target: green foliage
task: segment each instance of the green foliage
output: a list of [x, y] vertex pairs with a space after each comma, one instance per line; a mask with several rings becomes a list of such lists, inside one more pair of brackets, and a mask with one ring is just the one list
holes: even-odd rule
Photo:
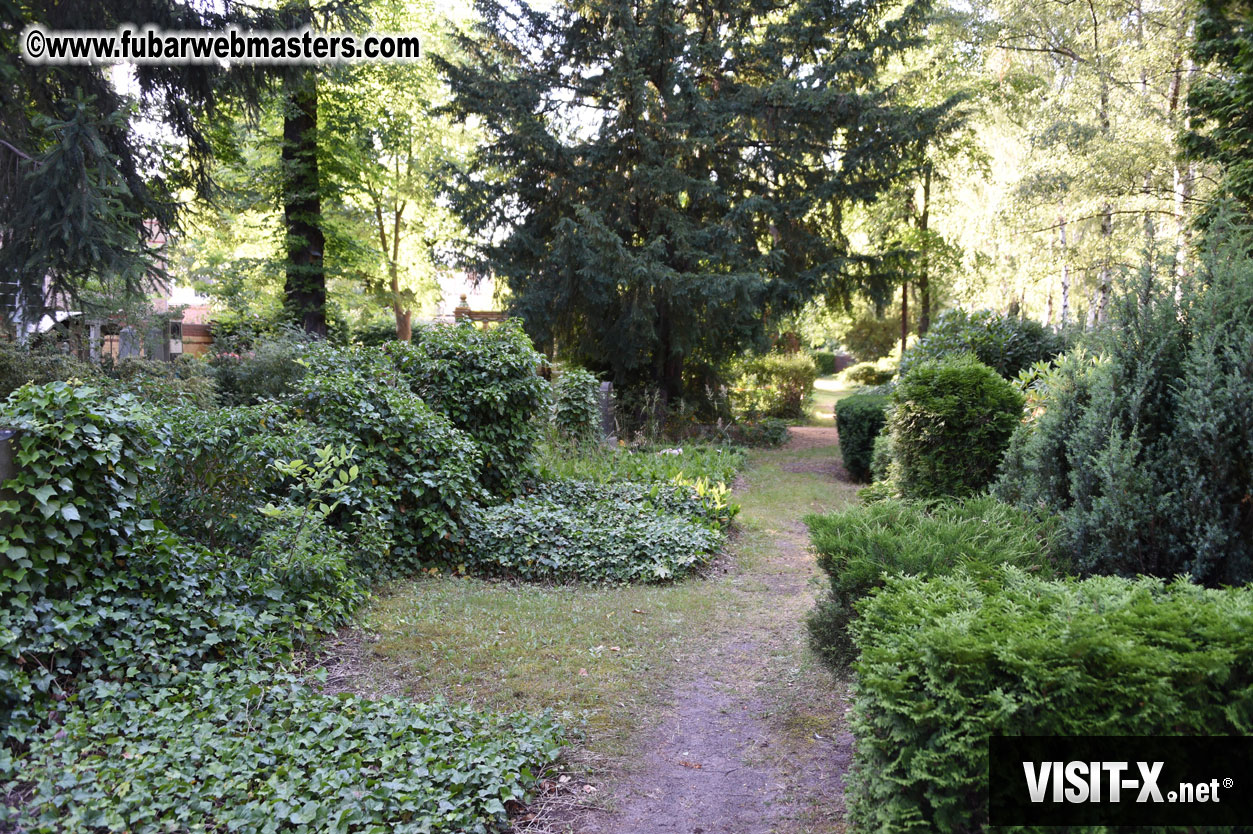
[[465, 565], [473, 572], [532, 581], [575, 582], [660, 582], [681, 578], [712, 558], [724, 541], [722, 535], [696, 520], [666, 511], [665, 505], [673, 500], [687, 504], [693, 500], [664, 485], [638, 486], [623, 483], [608, 491], [605, 485], [566, 485], [559, 482], [556, 486], [542, 485], [536, 494], [520, 497], [501, 505], [484, 509], [469, 529]]
[[863, 316], [852, 322], [845, 332], [841, 342], [859, 363], [872, 363], [890, 354], [900, 338], [900, 322], [894, 319]]
[[157, 502], [157, 514], [176, 532], [212, 548], [251, 548], [260, 539], [266, 520], [257, 510], [266, 504], [284, 499], [292, 487], [289, 479], [271, 465], [276, 460], [311, 459], [320, 443], [315, 429], [283, 404], [268, 402], [259, 405], [206, 409], [185, 407], [162, 411], [161, 418], [165, 425], [158, 451], [159, 468], [146, 483], [146, 493]]
[[101, 375], [98, 367], [78, 360], [72, 356], [58, 351], [32, 351], [10, 342], [0, 340], [0, 398], [5, 398], [16, 389], [29, 382], [37, 385], [74, 379], [90, 382], [98, 382]]
[[54, 383], [23, 388], [6, 402], [2, 419], [21, 430], [14, 447], [18, 476], [5, 482], [5, 498], [0, 503], [0, 546], [8, 559], [0, 581], [0, 630], [5, 648], [0, 660], [0, 720], [13, 734], [39, 720], [45, 699], [62, 695], [74, 678], [167, 680], [189, 664], [216, 657], [233, 647], [282, 645], [287, 637], [272, 628], [284, 615], [279, 588], [222, 555], [191, 546], [161, 532], [141, 497], [141, 483], [157, 465], [149, 455], [153, 437], [147, 413], [129, 396], [110, 400], [93, 387]]
[[885, 425], [889, 396], [881, 394], [856, 394], [837, 401], [835, 408], [836, 423], [839, 437], [839, 447], [845, 468], [855, 480], [863, 482], [870, 480], [872, 461], [876, 440]]
[[894, 445], [889, 427], [885, 421], [883, 428], [874, 440], [870, 466], [872, 480], [877, 483], [882, 482], [886, 483], [891, 480], [891, 467], [895, 456]]
[[[394, 538], [393, 563], [400, 570], [414, 570], [426, 562], [447, 557], [460, 543], [460, 520], [467, 507], [482, 496], [478, 480], [484, 462], [474, 441], [407, 388], [392, 385], [399, 374], [389, 357], [369, 348], [345, 349], [315, 347], [307, 356], [309, 369], [289, 401], [295, 411], [315, 424], [326, 442], [355, 448], [363, 484], [373, 487], [344, 500], [349, 510], [378, 519]], [[464, 380], [458, 388], [446, 392], [446, 405], [456, 393], [470, 383]], [[446, 361], [439, 376], [453, 378]]]
[[198, 360], [187, 358], [172, 362], [134, 358], [128, 358], [115, 362], [106, 361], [103, 366], [104, 373], [116, 383], [112, 387], [115, 391], [129, 393], [145, 403], [163, 407], [185, 404], [201, 408], [208, 408], [215, 404], [217, 392], [214, 376], [208, 366]]
[[582, 368], [570, 368], [563, 371], [553, 384], [552, 424], [560, 437], [576, 444], [587, 444], [595, 441], [600, 435], [599, 383], [594, 375]]
[[[518, 19], [502, 5], [487, 6], [478, 26], [459, 40], [467, 61], [435, 58], [453, 90], [452, 110], [461, 118], [479, 120], [487, 134], [455, 191], [455, 207], [480, 247], [477, 256], [509, 285], [511, 306], [540, 345], [558, 342], [571, 359], [591, 367], [609, 369], [619, 390], [652, 383], [673, 400], [684, 394], [684, 364], [695, 360], [720, 364], [764, 343], [767, 330], [820, 294], [846, 301], [857, 283], [847, 242], [827, 220], [874, 199], [949, 106], [911, 110], [880, 93], [879, 69], [912, 45], [928, 13], [923, 3], [799, 4], [782, 9], [748, 0], [722, 10], [734, 24], [711, 31], [705, 13], [677, 13], [671, 3], [647, 0], [626, 16], [613, 2], [562, 2]], [[582, 79], [577, 100], [541, 108], [539, 102], [561, 99], [569, 74]], [[735, 55], [735, 84], [709, 83], [725, 74], [727, 55]], [[567, 132], [590, 113], [598, 113], [573, 145]], [[745, 118], [769, 102], [772, 119]], [[807, 66], [804, 79], [791, 70], [800, 62]], [[651, 77], [646, 94], [638, 84]]]
[[711, 481], [703, 476], [692, 479], [677, 475], [668, 482], [655, 481], [651, 483], [643, 482], [617, 481], [610, 483], [587, 481], [563, 480], [541, 482], [537, 489], [539, 497], [570, 506], [576, 506], [598, 502], [620, 502], [624, 505], [647, 505], [662, 513], [680, 516], [717, 531], [726, 529], [740, 510], [739, 505], [730, 500], [731, 488], [724, 482]]
[[732, 399], [738, 418], [750, 420], [763, 418], [798, 419], [805, 417], [805, 409], [812, 395], [813, 384], [819, 374], [813, 358], [804, 353], [788, 353], [775, 353], [745, 360], [741, 366], [739, 376], [734, 386]]
[[883, 585], [886, 577], [903, 574], [927, 577], [947, 575], [961, 569], [980, 582], [995, 574], [994, 567], [1007, 563], [1048, 578], [1060, 573], [1051, 544], [1053, 525], [993, 499], [983, 497], [961, 501], [930, 504], [893, 500], [886, 500], [836, 513], [805, 518], [820, 567], [829, 576], [829, 592], [807, 619], [813, 648], [833, 666], [851, 662], [856, 656], [850, 633], [850, 624], [857, 619], [855, 604]]
[[1253, 516], [1248, 507], [1253, 488], [1253, 264], [1248, 255], [1248, 233], [1238, 232], [1208, 257], [1204, 273], [1179, 282], [1177, 295], [1170, 282], [1145, 274], [1134, 290], [1117, 299], [1111, 312], [1111, 326], [1093, 342], [1101, 361], [1074, 356], [1038, 380], [1038, 414], [1016, 437], [996, 491], [1007, 499], [1027, 505], [1042, 505], [1062, 516], [1062, 542], [1084, 573], [1149, 574], [1167, 577], [1183, 573], [1204, 584], [1241, 584], [1253, 578]]
[[787, 443], [789, 439], [788, 421], [778, 418], [766, 418], [758, 420], [743, 420], [728, 427], [728, 435], [736, 441], [748, 447], [777, 448]]
[[506, 826], [507, 803], [527, 801], [541, 773], [557, 758], [564, 734], [549, 716], [499, 715], [476, 712], [469, 707], [320, 694], [291, 676], [210, 668], [179, 685], [153, 688], [120, 685], [84, 692], [66, 712], [61, 724], [40, 734], [0, 778], [11, 789], [15, 775], [33, 791], [21, 806], [5, 811], [0, 821], [31, 832], [124, 830], [145, 834], [175, 830], [319, 832], [395, 831], [440, 834], [499, 831]]
[[819, 376], [829, 376], [835, 374], [837, 359], [836, 354], [830, 351], [814, 350], [809, 353], [814, 362], [818, 372]]
[[893, 442], [893, 476], [900, 493], [907, 498], [963, 497], [983, 491], [994, 478], [1011, 436], [1022, 418], [1023, 399], [1014, 386], [968, 354], [947, 360], [916, 364], [901, 379], [892, 396], [893, 410], [888, 423]]
[[944, 313], [920, 340], [906, 351], [899, 364], [902, 376], [919, 363], [948, 358], [969, 353], [1004, 377], [1011, 378], [1034, 363], [1050, 359], [1066, 348], [1063, 337], [1036, 321], [1028, 318], [999, 314], [991, 310], [980, 310], [970, 313], [960, 308]]
[[245, 338], [215, 340], [215, 350], [209, 361], [214, 371], [222, 401], [228, 405], [250, 405], [266, 400], [277, 400], [292, 392], [305, 370], [302, 358], [310, 348], [310, 338], [299, 331], [278, 328], [256, 339]]
[[575, 480], [609, 484], [623, 481], [642, 482], [669, 482], [678, 479], [688, 483], [702, 478], [712, 483], [730, 485], [745, 464], [745, 453], [738, 448], [701, 445], [681, 445], [673, 447], [596, 447], [573, 450], [561, 447], [541, 446], [537, 458], [540, 477], [545, 480]]
[[846, 383], [869, 386], [880, 386], [890, 382], [897, 376], [897, 363], [886, 358], [875, 361], [860, 362], [845, 369], [840, 375], [840, 380]]
[[962, 573], [940, 578], [898, 577], [860, 605], [852, 630], [860, 654], [851, 725], [856, 741], [849, 795], [850, 822], [860, 830], [888, 832], [964, 832], [985, 830], [987, 820], [988, 737], [995, 735], [1246, 736], [1253, 730], [1253, 588], [1207, 590], [1187, 582], [1103, 577], [1079, 581], [1046, 581], [1009, 567], [983, 583]]
[[489, 330], [481, 330], [468, 323], [456, 326], [434, 326], [415, 329], [412, 341], [386, 343], [383, 351], [393, 360], [405, 384], [435, 410], [472, 438], [482, 462], [479, 480], [493, 494], [511, 494], [526, 473], [528, 461], [538, 437], [536, 417], [546, 405], [545, 383], [536, 373], [543, 360], [517, 322], [508, 322]]

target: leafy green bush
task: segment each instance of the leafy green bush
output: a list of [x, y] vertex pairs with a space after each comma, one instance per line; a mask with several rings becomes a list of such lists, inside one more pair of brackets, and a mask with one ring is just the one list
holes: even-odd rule
[[213, 368], [221, 400], [228, 405], [251, 405], [262, 401], [280, 399], [292, 391], [306, 370], [302, 360], [311, 345], [310, 338], [300, 331], [281, 329], [255, 341], [245, 343], [215, 342], [214, 352], [209, 356], [209, 364]]
[[470, 526], [465, 564], [473, 572], [531, 581], [658, 582], [680, 578], [709, 560], [722, 544], [723, 536], [699, 521], [662, 510], [643, 486], [640, 500], [628, 497], [629, 485], [620, 485], [618, 494], [606, 493], [604, 485], [589, 485], [585, 488], [554, 486], [495, 507], [486, 508]]
[[817, 366], [809, 355], [797, 352], [789, 354], [775, 353], [745, 360], [734, 388], [733, 400], [739, 418], [751, 420], [766, 417], [785, 419], [799, 419], [804, 417], [806, 405], [812, 395], [813, 385], [818, 375]]
[[785, 444], [789, 439], [788, 422], [779, 418], [766, 418], [759, 420], [746, 420], [738, 422], [727, 428], [730, 435], [736, 442], [749, 447], [760, 448], [776, 448]]
[[889, 399], [886, 395], [874, 394], [855, 394], [836, 402], [835, 413], [841, 455], [845, 468], [855, 480], [863, 482], [870, 480], [872, 458], [876, 438], [884, 427]]
[[877, 386], [886, 384], [897, 376], [897, 364], [889, 359], [881, 359], [876, 361], [858, 363], [847, 368], [840, 374], [839, 378], [843, 383], [869, 386]]
[[837, 361], [836, 354], [830, 351], [824, 351], [816, 350], [809, 353], [813, 359], [819, 375], [822, 376], [829, 376], [835, 374]]
[[568, 368], [553, 382], [552, 424], [560, 437], [576, 444], [587, 444], [595, 441], [600, 435], [599, 383], [593, 374], [583, 368]]
[[1184, 575], [1207, 585], [1242, 584], [1253, 579], [1253, 401], [1253, 266], [1246, 235], [1233, 235], [1218, 253], [1209, 257], [1203, 274], [1181, 281], [1177, 298], [1171, 281], [1149, 275], [1112, 305], [1109, 328], [1094, 338], [1091, 347], [1102, 360], [1075, 355], [1037, 381], [1037, 417], [1018, 430], [996, 493], [1024, 505], [1042, 505], [1062, 516], [1062, 543], [1085, 573]]
[[107, 359], [102, 365], [106, 376], [115, 381], [111, 387], [115, 392], [132, 394], [145, 403], [165, 407], [183, 404], [204, 408], [213, 407], [217, 398], [217, 389], [212, 371], [207, 364], [190, 359], [171, 362], [133, 358], [128, 358], [114, 362]]
[[51, 350], [29, 350], [10, 342], [0, 340], [0, 401], [27, 382], [39, 385], [51, 382], [77, 379], [88, 382], [98, 382], [101, 374], [96, 365], [83, 362], [67, 354]]
[[1079, 581], [1047, 581], [1006, 566], [1001, 576], [982, 583], [962, 574], [931, 579], [900, 577], [860, 604], [852, 630], [859, 651], [852, 722], [855, 756], [849, 787], [849, 817], [858, 830], [885, 832], [965, 832], [986, 830], [987, 820], [988, 737], [996, 735], [1245, 736], [1253, 727], [1253, 588], [1207, 590], [1187, 582], [1103, 577]]
[[856, 619], [855, 604], [883, 584], [886, 576], [905, 574], [927, 577], [950, 574], [960, 567], [979, 580], [1000, 564], [1012, 564], [1047, 578], [1059, 573], [1051, 544], [1052, 524], [988, 497], [933, 504], [886, 500], [827, 515], [813, 515], [806, 518], [819, 566], [829, 576], [829, 593], [807, 619], [813, 647], [827, 661], [838, 666], [855, 658], [848, 625]]
[[656, 482], [651, 483], [620, 481], [605, 483], [586, 481], [561, 480], [542, 482], [537, 486], [537, 494], [541, 497], [572, 506], [600, 501], [650, 506], [660, 512], [683, 517], [715, 530], [723, 530], [729, 526], [739, 511], [739, 505], [730, 500], [730, 487], [720, 482], [712, 482], [704, 478], [688, 479], [677, 475], [670, 483]]
[[541, 446], [537, 459], [539, 476], [545, 480], [581, 480], [607, 484], [620, 481], [667, 482], [679, 479], [684, 482], [692, 482], [702, 478], [712, 483], [731, 484], [745, 463], [745, 453], [738, 448], [700, 445], [683, 445], [671, 447], [595, 447], [573, 450], [558, 446]]
[[354, 448], [362, 483], [371, 487], [343, 500], [350, 511], [378, 519], [393, 536], [393, 563], [400, 570], [414, 570], [426, 562], [447, 558], [460, 544], [462, 511], [482, 496], [478, 481], [483, 462], [474, 442], [407, 388], [392, 387], [396, 368], [377, 350], [317, 347], [307, 357], [309, 367], [289, 401], [294, 410], [316, 424], [325, 443]]
[[873, 482], [889, 482], [892, 477], [892, 465], [894, 458], [894, 445], [889, 427], [886, 422], [880, 432], [875, 438], [873, 444], [870, 468], [871, 475]]
[[210, 670], [177, 686], [143, 688], [126, 685], [85, 693], [66, 711], [62, 724], [37, 736], [8, 773], [0, 766], [0, 785], [32, 789], [24, 803], [4, 813], [0, 823], [31, 831], [125, 830], [145, 834], [175, 830], [331, 832], [383, 831], [447, 833], [499, 831], [506, 823], [507, 804], [526, 801], [543, 771], [557, 758], [564, 735], [548, 716], [500, 716], [447, 705], [319, 694], [291, 677], [260, 672]]
[[893, 394], [893, 410], [888, 422], [892, 437], [894, 483], [905, 498], [963, 497], [983, 491], [994, 477], [1010, 438], [1022, 417], [1023, 399], [1015, 387], [972, 357], [968, 355], [914, 365], [901, 379]]
[[267, 524], [258, 510], [267, 503], [282, 500], [292, 488], [288, 479], [271, 465], [276, 460], [311, 459], [320, 445], [316, 430], [284, 404], [267, 402], [256, 405], [209, 409], [184, 407], [165, 410], [160, 416], [164, 425], [157, 456], [159, 466], [146, 483], [146, 493], [157, 502], [157, 514], [176, 532], [212, 548], [251, 548], [258, 540]]
[[415, 329], [412, 342], [389, 342], [384, 347], [412, 391], [473, 439], [481, 459], [480, 480], [491, 493], [508, 495], [520, 484], [538, 437], [536, 417], [546, 405], [545, 382], [536, 374], [543, 360], [517, 322], [508, 322], [489, 330], [481, 330], [468, 323], [452, 327], [439, 325]]
[[900, 361], [900, 373], [904, 376], [914, 365], [969, 353], [1004, 377], [1011, 378], [1034, 363], [1050, 359], [1065, 349], [1065, 338], [1035, 320], [1014, 316], [1002, 315], [990, 310], [968, 312], [956, 308], [941, 315], [922, 338], [905, 352]]
[[842, 341], [854, 358], [863, 363], [871, 363], [889, 354], [900, 339], [900, 321], [892, 318], [876, 318], [872, 316], [862, 316], [851, 323], [845, 332]]

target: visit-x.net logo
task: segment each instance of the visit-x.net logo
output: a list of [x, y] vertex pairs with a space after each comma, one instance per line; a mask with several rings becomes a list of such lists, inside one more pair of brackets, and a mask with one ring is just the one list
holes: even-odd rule
[[1248, 790], [1253, 771], [1253, 739], [1208, 737], [993, 737], [989, 744], [989, 822], [993, 825], [1253, 825], [1253, 791]]

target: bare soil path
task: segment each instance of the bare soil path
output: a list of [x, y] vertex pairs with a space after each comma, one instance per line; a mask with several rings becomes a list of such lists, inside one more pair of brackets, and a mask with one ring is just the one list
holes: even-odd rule
[[826, 834], [843, 830], [843, 781], [851, 757], [851, 739], [845, 727], [847, 685], [820, 666], [806, 648], [803, 620], [821, 586], [802, 520], [806, 513], [837, 508], [852, 500], [853, 490], [839, 465], [834, 427], [797, 427], [785, 449], [760, 453], [737, 488], [743, 528], [726, 574], [713, 581], [727, 583], [731, 602], [703, 634], [694, 634], [683, 657], [677, 658], [668, 696], [658, 711], [640, 715], [639, 751], [635, 768], [597, 789], [596, 798], [561, 827], [579, 834]]

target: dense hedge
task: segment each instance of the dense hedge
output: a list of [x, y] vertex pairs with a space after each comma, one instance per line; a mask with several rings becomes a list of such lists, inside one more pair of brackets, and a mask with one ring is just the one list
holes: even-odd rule
[[742, 364], [739, 377], [734, 387], [733, 403], [740, 419], [754, 420], [762, 418], [799, 419], [805, 417], [805, 408], [812, 395], [813, 385], [818, 375], [818, 369], [810, 355], [799, 353], [774, 353], [745, 360]]
[[551, 422], [558, 435], [567, 441], [582, 445], [596, 441], [601, 434], [599, 399], [599, 383], [594, 375], [582, 368], [566, 368], [553, 383], [553, 397]]
[[707, 515], [678, 514], [689, 506], [704, 514], [707, 509], [688, 491], [657, 486], [621, 484], [614, 491], [594, 484], [560, 483], [542, 486], [538, 492], [482, 511], [470, 526], [465, 566], [473, 572], [531, 581], [658, 582], [681, 578], [709, 560], [720, 549], [724, 537], [711, 526]]
[[383, 349], [400, 371], [402, 379], [416, 395], [472, 438], [481, 460], [480, 481], [491, 493], [508, 495], [516, 489], [527, 470], [527, 464], [538, 436], [538, 416], [547, 404], [545, 382], [536, 373], [543, 360], [517, 322], [509, 322], [485, 331], [466, 323], [456, 326], [433, 326], [416, 328], [411, 342], [388, 342]]
[[810, 352], [810, 355], [813, 359], [819, 375], [822, 376], [828, 376], [836, 373], [837, 358], [835, 352], [815, 350]]
[[855, 657], [848, 625], [856, 619], [855, 604], [884, 583], [885, 577], [906, 574], [928, 577], [948, 574], [962, 567], [974, 577], [986, 577], [997, 565], [1012, 564], [1047, 578], [1059, 573], [1051, 541], [1052, 525], [994, 499], [984, 497], [934, 504], [885, 500], [831, 514], [806, 517], [819, 566], [829, 577], [829, 592], [807, 619], [812, 645], [822, 657], [837, 666], [849, 662]]
[[984, 490], [992, 482], [1010, 439], [1022, 418], [1023, 398], [1013, 385], [968, 354], [951, 359], [915, 365], [901, 378], [892, 396], [893, 408], [888, 424], [892, 436], [893, 484], [903, 497], [924, 499], [967, 496]]
[[1062, 516], [1063, 542], [1084, 572], [1170, 576], [1183, 573], [1204, 584], [1240, 584], [1253, 580], [1253, 336], [1253, 268], [1247, 237], [1238, 236], [1227, 248], [1208, 260], [1202, 274], [1177, 283], [1146, 277], [1144, 283], [1115, 300], [1110, 313], [1111, 327], [1094, 337], [1088, 353], [1071, 355], [1035, 379], [1035, 419], [1018, 430], [996, 491], [1008, 500], [1044, 506]]
[[901, 359], [900, 370], [902, 376], [919, 363], [955, 357], [968, 352], [1004, 377], [1011, 378], [1034, 363], [1050, 359], [1065, 349], [1065, 338], [1033, 319], [999, 314], [991, 310], [966, 311], [956, 308], [941, 315], [922, 338], [905, 352]]
[[461, 544], [461, 518], [471, 505], [483, 497], [478, 479], [484, 465], [478, 447], [467, 434], [455, 428], [447, 417], [437, 413], [407, 387], [392, 385], [398, 374], [387, 358], [372, 349], [341, 350], [327, 347], [310, 350], [308, 373], [300, 380], [289, 402], [296, 413], [315, 423], [324, 442], [351, 447], [359, 467], [363, 490], [343, 499], [350, 509], [377, 519], [391, 534], [393, 567], [402, 571], [417, 569], [425, 563], [450, 557]]
[[443, 834], [498, 831], [506, 824], [506, 804], [525, 801], [543, 769], [557, 758], [563, 733], [548, 716], [501, 716], [475, 712], [469, 707], [321, 695], [292, 678], [255, 671], [219, 672], [194, 676], [180, 685], [154, 688], [122, 687], [84, 693], [55, 730], [44, 733], [12, 765], [15, 773], [0, 765], [0, 787], [14, 777], [34, 789], [24, 803], [0, 815], [0, 821], [25, 831], [124, 830], [144, 834], [173, 831], [428, 832]]
[[889, 359], [882, 359], [875, 361], [861, 362], [853, 365], [842, 371], [839, 377], [844, 383], [867, 386], [878, 386], [886, 384], [896, 377], [898, 371], [897, 364]]
[[9, 561], [0, 576], [0, 722], [15, 737], [45, 717], [48, 699], [59, 699], [80, 681], [97, 679], [167, 681], [192, 665], [245, 649], [261, 655], [289, 643], [295, 615], [288, 596], [272, 576], [228, 555], [196, 547], [164, 532], [142, 499], [142, 483], [154, 471], [152, 427], [146, 412], [130, 397], [111, 399], [94, 387], [55, 383], [22, 388], [0, 410], [4, 423], [20, 428], [15, 453], [19, 476], [2, 484], [8, 495], [0, 505], [0, 547]]
[[1248, 735], [1253, 729], [1253, 588], [1207, 590], [1183, 581], [1102, 577], [1079, 581], [1046, 581], [1004, 567], [1003, 582], [982, 584], [962, 574], [933, 579], [902, 577], [889, 580], [886, 588], [862, 603], [852, 629], [859, 652], [851, 728], [856, 739], [854, 765], [849, 784], [849, 817], [858, 830], [882, 832], [968, 832], [985, 830], [987, 822], [987, 739], [992, 735]]
[[886, 423], [886, 413], [889, 403], [888, 396], [880, 394], [854, 394], [836, 402], [835, 415], [841, 455], [846, 470], [855, 480], [863, 482], [870, 480], [875, 440]]

